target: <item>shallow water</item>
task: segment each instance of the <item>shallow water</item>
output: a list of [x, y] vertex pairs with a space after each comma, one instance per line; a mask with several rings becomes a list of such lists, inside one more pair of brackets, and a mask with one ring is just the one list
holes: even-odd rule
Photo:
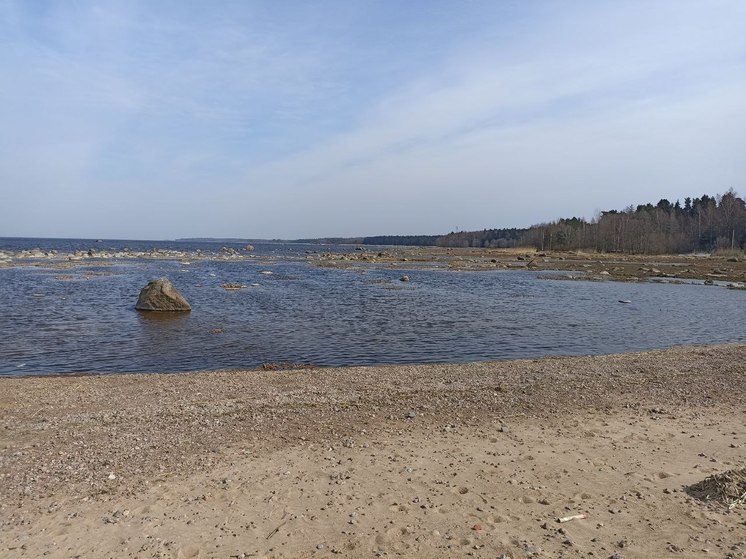
[[[457, 362], [554, 355], [600, 354], [679, 345], [746, 341], [746, 292], [696, 285], [537, 280], [533, 271], [458, 272], [410, 270], [411, 283], [400, 282], [401, 271], [371, 268], [341, 270], [315, 267], [304, 261], [279, 258], [269, 263], [260, 259], [232, 262], [195, 261], [186, 266], [177, 261], [135, 260], [104, 266], [77, 266], [69, 270], [52, 269], [42, 261], [39, 266], [0, 269], [0, 376], [82, 372], [177, 371], [231, 367], [253, 367], [269, 362], [294, 362], [328, 366], [428, 362]], [[133, 310], [140, 288], [150, 279], [167, 275], [190, 302], [194, 310], [189, 314], [163, 315]], [[260, 285], [228, 292], [219, 286], [226, 282]], [[275, 245], [273, 255], [301, 255], [305, 247], [291, 246], [288, 254]], [[55, 279], [62, 274], [74, 277], [68, 280]]]

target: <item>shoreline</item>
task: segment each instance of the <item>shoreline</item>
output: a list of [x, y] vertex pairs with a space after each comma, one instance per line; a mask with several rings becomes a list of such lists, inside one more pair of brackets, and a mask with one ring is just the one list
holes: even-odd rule
[[[0, 555], [11, 557], [127, 556], [138, 557], [360, 557], [383, 556], [440, 557], [611, 557], [700, 557], [706, 548], [715, 556], [746, 557], [746, 506], [728, 513], [692, 498], [683, 489], [711, 474], [742, 466], [746, 460], [746, 343], [711, 346], [694, 346], [592, 357], [556, 357], [476, 363], [286, 370], [240, 370], [182, 373], [0, 378]], [[563, 524], [563, 534], [554, 518], [587, 511], [590, 519]]]
[[[356, 250], [337, 251], [331, 246], [325, 251], [309, 250], [302, 254], [282, 255], [256, 254], [248, 250], [224, 249], [211, 252], [156, 249], [149, 251], [79, 251], [68, 254], [52, 252], [23, 250], [12, 253], [0, 251], [0, 268], [44, 267], [61, 270], [73, 270], [79, 267], [109, 267], [116, 264], [159, 261], [186, 262], [202, 261], [260, 263], [267, 265], [280, 261], [306, 262], [310, 265], [329, 268], [376, 267], [406, 271], [424, 270], [443, 271], [505, 271], [576, 272], [575, 280], [636, 282], [641, 281], [660, 281], [675, 284], [695, 281], [734, 283], [740, 288], [746, 288], [746, 257], [709, 254], [680, 254], [636, 255], [617, 253], [600, 253], [577, 251], [540, 251], [529, 248], [502, 249], [490, 248], [465, 248], [386, 246], [357, 246]], [[568, 279], [561, 276], [543, 279]]]
[[43, 373], [23, 373], [11, 375], [0, 375], [0, 382], [4, 379], [82, 378], [141, 375], [146, 378], [150, 376], [230, 374], [273, 373], [291, 373], [303, 371], [323, 372], [327, 370], [342, 371], [366, 370], [373, 369], [384, 372], [390, 368], [431, 367], [442, 368], [493, 365], [514, 363], [572, 359], [589, 359], [652, 353], [681, 350], [687, 350], [746, 346], [746, 341], [737, 340], [702, 344], [679, 344], [626, 351], [622, 352], [543, 355], [449, 362], [443, 361], [401, 363], [393, 362], [384, 362], [365, 365], [354, 364], [346, 365], [318, 365], [308, 362], [267, 362], [257, 366], [249, 367], [238, 366], [182, 370], [140, 371], [127, 370], [117, 371], [59, 372]]

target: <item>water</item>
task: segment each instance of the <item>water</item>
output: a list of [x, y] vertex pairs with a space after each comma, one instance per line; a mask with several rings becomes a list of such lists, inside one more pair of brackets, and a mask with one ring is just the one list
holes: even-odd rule
[[[336, 269], [316, 268], [301, 258], [308, 245], [256, 245], [256, 254], [274, 257], [240, 261], [193, 261], [188, 266], [176, 261], [117, 261], [112, 265], [79, 265], [67, 270], [54, 269], [47, 260], [32, 267], [0, 268], [0, 375], [90, 372], [179, 371], [233, 367], [255, 367], [268, 362], [293, 362], [329, 366], [394, 363], [457, 362], [540, 356], [601, 354], [679, 345], [746, 341], [746, 292], [705, 286], [538, 280], [531, 271], [460, 272], [410, 270], [411, 283], [398, 282], [401, 271], [378, 268]], [[167, 275], [193, 306], [189, 314], [140, 313], [133, 309], [140, 289], [148, 280]], [[132, 241], [119, 246], [114, 242], [56, 241], [62, 250], [138, 247]], [[51, 248], [52, 241], [0, 239], [0, 249]], [[219, 286], [227, 281], [259, 286], [228, 292]], [[198, 244], [163, 243], [159, 248], [195, 249]], [[55, 278], [62, 274], [74, 277], [66, 282]], [[143, 250], [159, 245], [146, 241]]]

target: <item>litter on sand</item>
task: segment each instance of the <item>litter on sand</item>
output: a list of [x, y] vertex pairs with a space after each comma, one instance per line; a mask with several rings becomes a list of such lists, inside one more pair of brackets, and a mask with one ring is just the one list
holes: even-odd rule
[[558, 523], [562, 523], [571, 521], [579, 519], [585, 519], [589, 516], [585, 513], [581, 513], [579, 514], [563, 517], [558, 517], [557, 520]]

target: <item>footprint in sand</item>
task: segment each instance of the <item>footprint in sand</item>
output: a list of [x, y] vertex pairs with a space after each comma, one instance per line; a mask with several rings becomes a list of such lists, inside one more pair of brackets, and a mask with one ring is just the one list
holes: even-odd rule
[[593, 495], [590, 494], [586, 492], [581, 492], [583, 493], [575, 493], [570, 500], [570, 502], [577, 502], [583, 500], [588, 500], [593, 498]]
[[200, 557], [201, 553], [201, 549], [195, 545], [189, 545], [181, 548], [176, 551], [175, 558], [178, 559], [191, 559]]
[[380, 534], [377, 534], [374, 540], [377, 545], [384, 545], [389, 543], [389, 539], [386, 535], [382, 534], [378, 533]]

